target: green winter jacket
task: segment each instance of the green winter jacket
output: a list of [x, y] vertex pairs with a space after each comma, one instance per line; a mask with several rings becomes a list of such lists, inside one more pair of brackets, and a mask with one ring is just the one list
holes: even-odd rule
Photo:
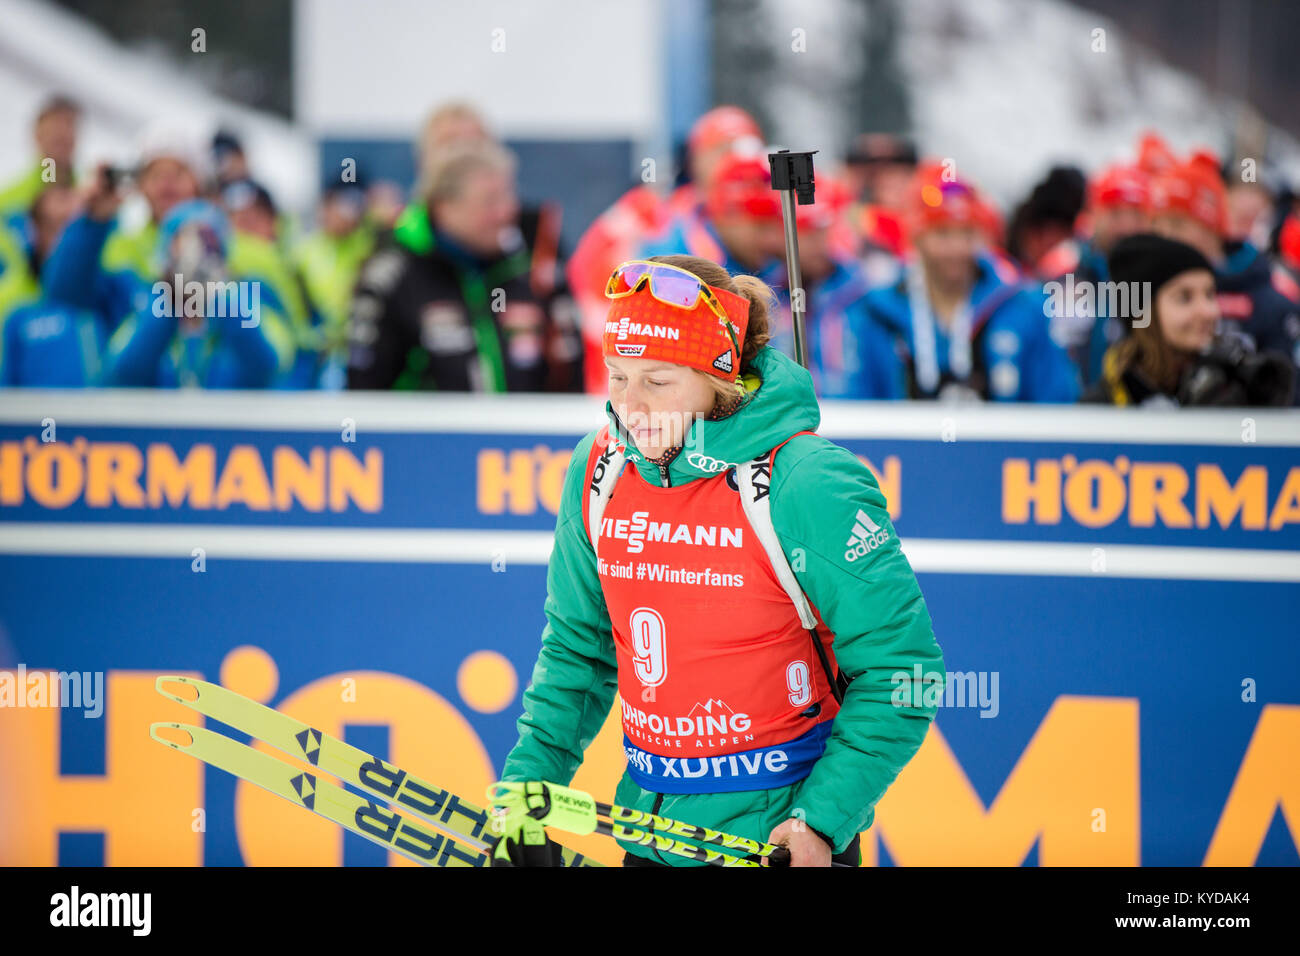
[[[874, 477], [854, 454], [818, 435], [793, 437], [776, 455], [770, 486], [772, 524], [800, 584], [833, 633], [836, 663], [852, 679], [822, 757], [803, 781], [776, 789], [709, 794], [660, 794], [644, 791], [624, 772], [614, 799], [617, 804], [762, 841], [784, 820], [801, 815], [811, 829], [831, 839], [833, 853], [841, 853], [873, 822], [875, 805], [920, 746], [942, 696], [944, 662], [921, 591], [888, 516], [885, 500]], [[585, 467], [597, 431], [579, 441], [566, 474], [548, 572], [547, 623], [518, 726], [520, 737], [504, 764], [503, 779], [569, 783], [610, 711], [616, 692], [616, 658], [610, 623], [583, 518]], [[695, 439], [712, 457], [735, 462], [749, 461], [799, 431], [818, 428], [820, 415], [809, 373], [782, 353], [769, 346], [760, 351], [747, 378], [747, 399], [729, 418], [692, 424], [705, 433]], [[679, 454], [663, 474], [628, 442], [628, 467], [636, 467], [648, 482], [659, 485], [725, 478], [696, 469]], [[890, 536], [887, 543], [850, 563], [843, 557], [860, 508]], [[702, 864], [619, 841], [630, 852], [682, 867]], [[927, 690], [912, 687], [917, 666]], [[611, 435], [618, 423], [608, 402]]]

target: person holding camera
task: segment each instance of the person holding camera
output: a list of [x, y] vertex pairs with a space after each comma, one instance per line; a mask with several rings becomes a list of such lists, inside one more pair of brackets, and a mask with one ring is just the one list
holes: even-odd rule
[[1126, 406], [1289, 406], [1296, 370], [1287, 355], [1273, 351], [1256, 352], [1249, 340], [1240, 335], [1221, 332], [1214, 271], [1209, 260], [1195, 247], [1148, 232], [1121, 239], [1112, 250], [1109, 260], [1110, 280], [1128, 289], [1129, 316], [1119, 316], [1124, 337], [1105, 352], [1100, 380], [1084, 395], [1084, 401]]
[[271, 295], [263, 296], [262, 281], [241, 276], [232, 266], [232, 228], [224, 211], [207, 200], [193, 199], [173, 204], [158, 225], [152, 257], [159, 277], [155, 282], [128, 269], [109, 271], [101, 266], [105, 248], [111, 239], [121, 198], [117, 179], [101, 163], [86, 191], [84, 213], [67, 224], [41, 272], [46, 297], [63, 305], [92, 311], [109, 336], [98, 385], [136, 387], [269, 388], [287, 372], [295, 354], [292, 327]]

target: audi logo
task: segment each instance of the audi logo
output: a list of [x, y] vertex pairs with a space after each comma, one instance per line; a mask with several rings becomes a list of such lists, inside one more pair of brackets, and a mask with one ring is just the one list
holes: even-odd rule
[[736, 464], [695, 453], [687, 455], [687, 460], [689, 464], [703, 471], [710, 472], [721, 472], [736, 467]]

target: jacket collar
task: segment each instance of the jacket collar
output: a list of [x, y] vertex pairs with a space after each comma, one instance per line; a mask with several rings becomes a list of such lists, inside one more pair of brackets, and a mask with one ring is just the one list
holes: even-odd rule
[[[700, 478], [712, 477], [773, 448], [797, 432], [816, 429], [820, 423], [820, 414], [810, 374], [794, 360], [768, 345], [757, 354], [748, 373], [742, 376], [748, 399], [730, 416], [714, 421], [696, 420], [687, 434], [683, 449], [668, 465], [669, 484], [675, 486]], [[663, 485], [659, 466], [647, 460], [637, 448], [608, 400], [606, 410], [611, 436], [649, 484]]]

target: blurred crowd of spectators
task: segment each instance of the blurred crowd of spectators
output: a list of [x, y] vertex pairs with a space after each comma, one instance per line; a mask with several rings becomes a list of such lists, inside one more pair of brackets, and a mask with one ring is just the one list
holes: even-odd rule
[[[764, 279], [777, 294], [774, 346], [793, 352], [780, 205], [770, 185], [763, 131], [744, 110], [723, 105], [702, 116], [691, 130], [680, 184], [669, 193], [650, 182], [634, 186], [591, 224], [571, 252], [562, 248], [558, 204], [524, 205], [517, 196], [515, 160], [470, 106], [456, 103], [437, 108], [417, 138], [418, 182], [410, 193], [347, 173], [324, 185], [310, 231], [302, 229], [255, 177], [256, 162], [229, 131], [202, 142], [166, 125], [143, 130], [130, 169], [97, 164], [83, 182], [74, 180], [79, 106], [58, 96], [43, 106], [34, 124], [35, 157], [28, 173], [0, 188], [0, 386], [78, 386], [604, 392], [605, 281], [619, 262], [656, 255], [690, 253]], [[1121, 405], [1291, 405], [1297, 401], [1295, 366], [1300, 360], [1300, 219], [1293, 195], [1203, 151], [1179, 157], [1155, 133], [1142, 137], [1129, 161], [1091, 172], [1056, 166], [1005, 217], [953, 160], [927, 159], [898, 136], [864, 133], [836, 169], [819, 162], [815, 205], [797, 206], [810, 370], [822, 398], [1103, 402]]]

